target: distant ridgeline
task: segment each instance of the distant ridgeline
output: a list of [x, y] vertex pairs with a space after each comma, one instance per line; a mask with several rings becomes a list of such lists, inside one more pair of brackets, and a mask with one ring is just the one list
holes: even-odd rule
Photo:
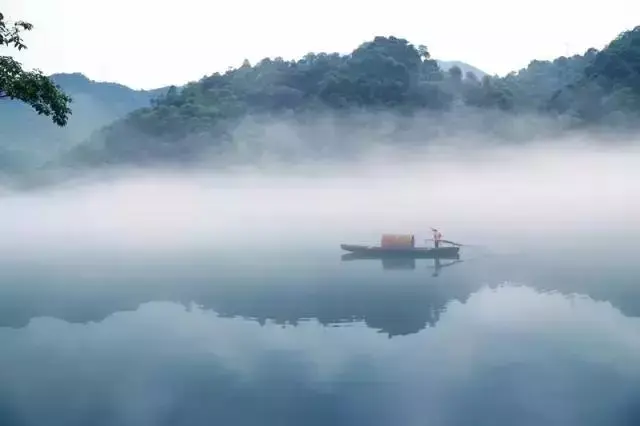
[[445, 72], [430, 56], [426, 47], [412, 45], [406, 40], [393, 37], [379, 37], [361, 45], [350, 54], [309, 54], [299, 60], [265, 59], [252, 66], [247, 60], [239, 67], [223, 74], [217, 73], [179, 89], [172, 88], [151, 106], [136, 111], [105, 128], [76, 150], [69, 157], [81, 162], [97, 163], [108, 162], [188, 161], [197, 158], [208, 149], [231, 149], [238, 138], [234, 133], [239, 123], [248, 116], [313, 117], [318, 112], [332, 111], [343, 116], [352, 111], [394, 111], [409, 115], [417, 111], [450, 112], [457, 109], [502, 111], [510, 114], [535, 113], [567, 117], [576, 125], [603, 123], [630, 122], [640, 110], [640, 27], [622, 34], [601, 51], [590, 49], [585, 54], [559, 58], [553, 61], [533, 61], [527, 68], [503, 77], [479, 76], [471, 72], [463, 73], [460, 66], [452, 66]]
[[[89, 139], [69, 150], [61, 159], [66, 165], [141, 164], [164, 162], [190, 162], [231, 150], [265, 150], [269, 147], [246, 146], [246, 139], [260, 140], [261, 125], [288, 121], [318, 127], [318, 118], [329, 116], [353, 125], [358, 112], [396, 112], [398, 117], [410, 117], [418, 112], [431, 117], [454, 116], [462, 128], [465, 118], [479, 112], [503, 120], [505, 116], [532, 115], [559, 118], [573, 126], [600, 125], [625, 125], [637, 122], [640, 105], [640, 26], [622, 34], [601, 51], [590, 49], [583, 54], [549, 61], [534, 61], [526, 68], [503, 77], [491, 76], [462, 70], [460, 65], [432, 60], [426, 46], [415, 46], [403, 39], [392, 37], [378, 37], [361, 45], [349, 54], [311, 53], [298, 60], [264, 59], [253, 66], [246, 60], [239, 68], [209, 76], [180, 88], [171, 87], [158, 98], [148, 93], [131, 92], [127, 96], [127, 109], [139, 101], [139, 108], [93, 133]], [[313, 131], [298, 138], [314, 145]], [[74, 114], [91, 114], [75, 104]], [[335, 137], [352, 140], [347, 133]], [[290, 136], [283, 129], [282, 142]], [[366, 125], [380, 125], [371, 119]], [[334, 145], [341, 148], [339, 139]]]
[[148, 91], [134, 90], [120, 84], [91, 81], [81, 73], [73, 74], [54, 74], [50, 78], [72, 97], [72, 114], [67, 125], [61, 128], [55, 125], [49, 117], [37, 115], [30, 106], [17, 101], [0, 101], [0, 172], [13, 172], [40, 164], [84, 141], [97, 129], [125, 116], [132, 111], [149, 105], [152, 99], [166, 92], [167, 88]]

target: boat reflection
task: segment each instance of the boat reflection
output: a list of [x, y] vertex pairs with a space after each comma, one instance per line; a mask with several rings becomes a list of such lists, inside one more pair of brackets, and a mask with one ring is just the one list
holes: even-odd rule
[[[350, 253], [341, 255], [341, 260], [344, 261], [369, 260], [380, 261], [384, 270], [416, 270], [416, 260], [421, 258], [420, 257], [408, 256], [398, 257], [400, 256], [391, 256], [387, 257], [381, 256], [375, 256], [357, 253]], [[433, 266], [429, 266], [430, 269], [434, 269], [433, 277], [438, 277], [440, 273], [441, 269], [463, 262], [460, 258], [459, 254], [446, 256], [440, 256], [433, 258]], [[451, 262], [442, 263], [443, 260], [451, 260]]]

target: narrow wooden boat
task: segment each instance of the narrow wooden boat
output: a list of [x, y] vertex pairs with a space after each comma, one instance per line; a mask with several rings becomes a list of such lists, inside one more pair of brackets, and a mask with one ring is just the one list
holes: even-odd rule
[[456, 246], [434, 247], [391, 247], [371, 246], [347, 244], [340, 244], [342, 250], [350, 252], [360, 257], [376, 258], [397, 257], [426, 258], [451, 258], [459, 255], [460, 247]]

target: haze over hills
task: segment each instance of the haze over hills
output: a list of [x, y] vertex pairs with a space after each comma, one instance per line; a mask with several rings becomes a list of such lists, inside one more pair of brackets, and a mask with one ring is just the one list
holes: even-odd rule
[[79, 72], [71, 74], [55, 74], [50, 77], [73, 99], [72, 107], [73, 113], [66, 127], [57, 127], [48, 117], [36, 115], [31, 107], [16, 101], [0, 101], [0, 171], [17, 170], [21, 168], [41, 164], [89, 137], [92, 132], [109, 123], [124, 116], [134, 110], [150, 105], [151, 100], [165, 93], [167, 89], [163, 88], [149, 91], [135, 90], [117, 83], [92, 81]]
[[534, 139], [573, 129], [599, 126], [634, 127], [640, 108], [640, 26], [622, 34], [601, 51], [590, 49], [583, 54], [549, 61], [532, 61], [527, 68], [503, 77], [478, 76], [455, 66], [445, 71], [430, 56], [427, 48], [396, 37], [377, 37], [360, 45], [350, 54], [309, 54], [295, 62], [268, 58], [253, 65], [248, 62], [223, 74], [217, 73], [177, 90], [171, 90], [151, 107], [140, 109], [101, 130], [65, 158], [65, 164], [128, 164], [132, 165], [197, 163], [219, 159], [225, 154], [225, 160], [255, 161], [267, 155], [281, 158], [354, 155], [375, 145], [423, 144], [438, 139], [473, 135], [475, 139], [501, 139], [511, 142]]
[[0, 169], [10, 171], [18, 165], [76, 168], [119, 165], [190, 164], [217, 161], [254, 161], [271, 156], [292, 159], [301, 156], [329, 156], [347, 158], [375, 144], [423, 144], [464, 134], [516, 142], [576, 129], [595, 128], [633, 129], [640, 112], [640, 26], [623, 33], [602, 50], [590, 49], [582, 54], [549, 61], [532, 61], [528, 67], [503, 77], [491, 76], [464, 62], [433, 60], [426, 47], [395, 37], [377, 37], [356, 47], [352, 54], [311, 53], [299, 59], [266, 58], [254, 65], [246, 61], [238, 68], [214, 74], [183, 86], [139, 92], [117, 84], [92, 82], [80, 74], [53, 76], [74, 99], [73, 114], [67, 127], [60, 129], [18, 103], [0, 103], [0, 149]]
[[[67, 126], [61, 128], [55, 125], [47, 117], [35, 115], [30, 107], [19, 102], [0, 102], [0, 173], [10, 173], [34, 167], [55, 158], [91, 136], [91, 133], [137, 109], [150, 106], [150, 101], [166, 94], [168, 87], [151, 90], [135, 90], [119, 83], [94, 81], [79, 72], [71, 74], [55, 74], [50, 77], [67, 93], [73, 98], [73, 113]], [[470, 65], [460, 61], [441, 61], [443, 70], [447, 70], [455, 66], [460, 67], [463, 73], [474, 72], [479, 78], [487, 74]]]

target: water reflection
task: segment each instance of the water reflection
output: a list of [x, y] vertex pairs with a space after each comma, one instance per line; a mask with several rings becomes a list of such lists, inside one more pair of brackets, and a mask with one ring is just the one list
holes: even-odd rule
[[396, 263], [378, 259], [359, 259], [349, 256], [340, 258], [337, 263], [329, 257], [303, 263], [306, 256], [299, 254], [280, 256], [274, 267], [272, 258], [244, 258], [244, 264], [235, 264], [213, 257], [186, 260], [174, 258], [169, 262], [118, 259], [117, 269], [114, 262], [80, 262], [68, 266], [58, 261], [48, 264], [11, 265], [0, 269], [0, 327], [26, 327], [33, 318], [52, 317], [75, 323], [100, 322], [115, 312], [134, 311], [142, 304], [153, 301], [172, 301], [186, 306], [195, 305], [224, 317], [243, 317], [264, 324], [270, 321], [282, 325], [296, 325], [303, 321], [315, 320], [326, 326], [360, 322], [390, 337], [412, 334], [436, 325], [449, 303], [456, 301], [463, 303], [483, 286], [494, 287], [505, 282], [520, 282], [542, 291], [556, 291], [566, 295], [577, 294], [608, 302], [628, 316], [640, 316], [640, 292], [632, 264], [622, 259], [618, 263], [606, 258], [601, 264], [577, 256], [569, 259], [558, 257], [499, 256], [478, 258], [466, 252], [462, 258], [400, 261]]
[[[326, 326], [360, 321], [390, 337], [411, 334], [436, 324], [447, 303], [453, 300], [464, 302], [482, 284], [457, 277], [443, 281], [433, 281], [425, 265], [421, 273], [409, 275], [382, 275], [367, 267], [352, 270], [327, 266], [321, 272], [298, 270], [293, 268], [253, 274], [250, 269], [230, 268], [225, 271], [193, 266], [189, 272], [181, 269], [158, 271], [147, 271], [147, 275], [133, 281], [128, 276], [137, 276], [134, 271], [119, 277], [113, 271], [103, 270], [73, 281], [74, 274], [83, 276], [76, 270], [58, 277], [48, 273], [46, 277], [23, 279], [19, 285], [6, 281], [1, 287], [0, 326], [24, 327], [34, 318], [46, 316], [58, 318], [70, 322], [99, 322], [114, 312], [134, 310], [143, 303], [153, 301], [174, 301], [187, 306], [193, 303], [200, 308], [213, 311], [223, 317], [244, 317], [264, 324], [268, 321], [283, 325], [296, 325], [303, 321], [314, 319]], [[439, 261], [434, 261], [435, 272], [443, 268]]]
[[580, 425], [621, 424], [640, 420], [634, 413], [640, 387], [640, 320], [626, 318], [610, 305], [585, 298], [570, 299], [558, 293], [542, 293], [524, 286], [506, 285], [493, 289], [482, 287], [469, 296], [466, 302], [450, 301], [437, 326], [404, 338], [390, 340], [361, 324], [327, 329], [314, 320], [284, 328], [268, 320], [263, 326], [254, 321], [220, 317], [207, 308], [170, 302], [145, 302], [134, 311], [114, 313], [98, 323], [72, 324], [58, 319], [38, 318], [22, 329], [0, 328], [0, 402], [0, 423], [4, 425], [196, 425], [213, 424], [256, 425], [268, 424], [289, 425], [309, 424], [362, 425], [416, 424], [451, 425], [485, 424], [506, 425]]
[[[400, 257], [396, 256], [388, 257], [370, 256], [354, 253], [348, 253], [341, 256], [341, 261], [364, 261], [362, 260], [380, 262], [384, 270], [412, 270], [416, 269], [417, 257], [405, 256]], [[459, 255], [453, 256], [441, 256], [432, 258], [434, 272], [432, 276], [436, 277], [440, 274], [441, 269], [462, 262]], [[448, 262], [443, 263], [443, 260], [451, 260]]]

